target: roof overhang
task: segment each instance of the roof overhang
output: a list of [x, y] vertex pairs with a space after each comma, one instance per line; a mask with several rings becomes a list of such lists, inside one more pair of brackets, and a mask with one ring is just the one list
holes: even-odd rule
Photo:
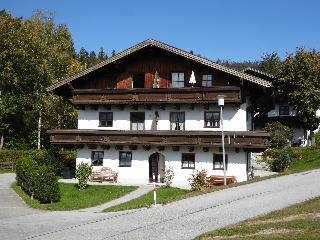
[[215, 69], [229, 74], [240, 78], [244, 80], [268, 88], [272, 86], [271, 82], [255, 76], [218, 64], [212, 61], [177, 48], [171, 46], [167, 44], [157, 41], [153, 39], [148, 39], [117, 54], [114, 56], [96, 65], [82, 71], [74, 75], [61, 80], [47, 88], [47, 91], [57, 91], [61, 87], [67, 85], [73, 81], [87, 75], [121, 59], [149, 46], [156, 47], [177, 55], [196, 62]]

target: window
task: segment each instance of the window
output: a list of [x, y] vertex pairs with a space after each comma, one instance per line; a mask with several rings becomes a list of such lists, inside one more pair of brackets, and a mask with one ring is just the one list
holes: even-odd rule
[[216, 128], [220, 127], [220, 113], [218, 112], [205, 112], [204, 115], [204, 127], [207, 128]]
[[182, 153], [182, 159], [181, 164], [182, 162], [182, 167], [180, 168], [187, 169], [194, 169], [195, 167], [195, 154], [193, 153]]
[[172, 87], [175, 88], [183, 88], [184, 86], [184, 73], [172, 73]]
[[[223, 154], [214, 154], [213, 157], [213, 169], [216, 170], [223, 170]], [[226, 169], [227, 171], [228, 161], [228, 155], [225, 155]]]
[[289, 106], [279, 106], [279, 116], [288, 116], [289, 114]]
[[99, 112], [99, 127], [112, 127], [113, 125], [113, 113], [111, 112]]
[[132, 152], [130, 152], [120, 151], [119, 154], [119, 166], [122, 167], [131, 167], [132, 157]]
[[130, 115], [131, 126], [131, 130], [144, 130], [145, 114], [144, 112], [131, 112]]
[[144, 88], [145, 80], [145, 74], [139, 73], [135, 74], [133, 74], [133, 78], [132, 87], [135, 88]]
[[102, 151], [92, 151], [91, 158], [91, 165], [94, 166], [103, 166], [103, 164], [104, 152]]
[[170, 115], [170, 130], [184, 130], [185, 128], [185, 113], [183, 112], [171, 112]]
[[202, 86], [207, 87], [213, 86], [212, 85], [212, 75], [203, 75], [202, 78]]

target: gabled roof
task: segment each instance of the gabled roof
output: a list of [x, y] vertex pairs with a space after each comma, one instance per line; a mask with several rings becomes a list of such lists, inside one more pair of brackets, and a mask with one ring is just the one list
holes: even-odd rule
[[253, 75], [260, 78], [270, 81], [270, 80], [274, 80], [275, 78], [275, 76], [271, 74], [265, 72], [251, 67], [248, 67], [244, 69], [243, 72], [249, 74], [249, 75]]
[[167, 51], [178, 55], [188, 59], [224, 72], [243, 79], [256, 84], [266, 87], [271, 87], [271, 82], [255, 76], [250, 75], [244, 72], [238, 71], [221, 65], [202, 57], [194, 55], [190, 53], [180, 49], [171, 46], [153, 39], [148, 39], [144, 41], [117, 54], [114, 56], [96, 65], [82, 71], [70, 77], [64, 79], [54, 84], [47, 88], [47, 91], [52, 91], [60, 87], [92, 72], [116, 61], [138, 51], [146, 47], [150, 46], [154, 46]]

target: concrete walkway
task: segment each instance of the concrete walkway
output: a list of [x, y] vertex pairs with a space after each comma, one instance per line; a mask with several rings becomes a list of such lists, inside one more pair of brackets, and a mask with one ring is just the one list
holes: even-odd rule
[[4, 219], [21, 216], [32, 214], [36, 214], [41, 212], [43, 211], [32, 209], [26, 205], [22, 199], [11, 189], [11, 185], [15, 180], [15, 174], [13, 173], [7, 173], [3, 174], [0, 174], [0, 219]]

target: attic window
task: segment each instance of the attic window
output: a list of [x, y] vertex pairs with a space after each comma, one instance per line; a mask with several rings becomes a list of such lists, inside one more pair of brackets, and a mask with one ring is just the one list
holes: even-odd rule
[[184, 73], [180, 73], [177, 72], [173, 73], [172, 74], [172, 87], [175, 88], [183, 88], [184, 86]]
[[212, 75], [210, 74], [205, 74], [207, 75], [203, 75], [202, 78], [202, 86], [205, 87], [211, 87], [212, 85]]
[[133, 80], [132, 87], [135, 88], [144, 88], [145, 80], [145, 74], [139, 73], [137, 74], [133, 74]]

